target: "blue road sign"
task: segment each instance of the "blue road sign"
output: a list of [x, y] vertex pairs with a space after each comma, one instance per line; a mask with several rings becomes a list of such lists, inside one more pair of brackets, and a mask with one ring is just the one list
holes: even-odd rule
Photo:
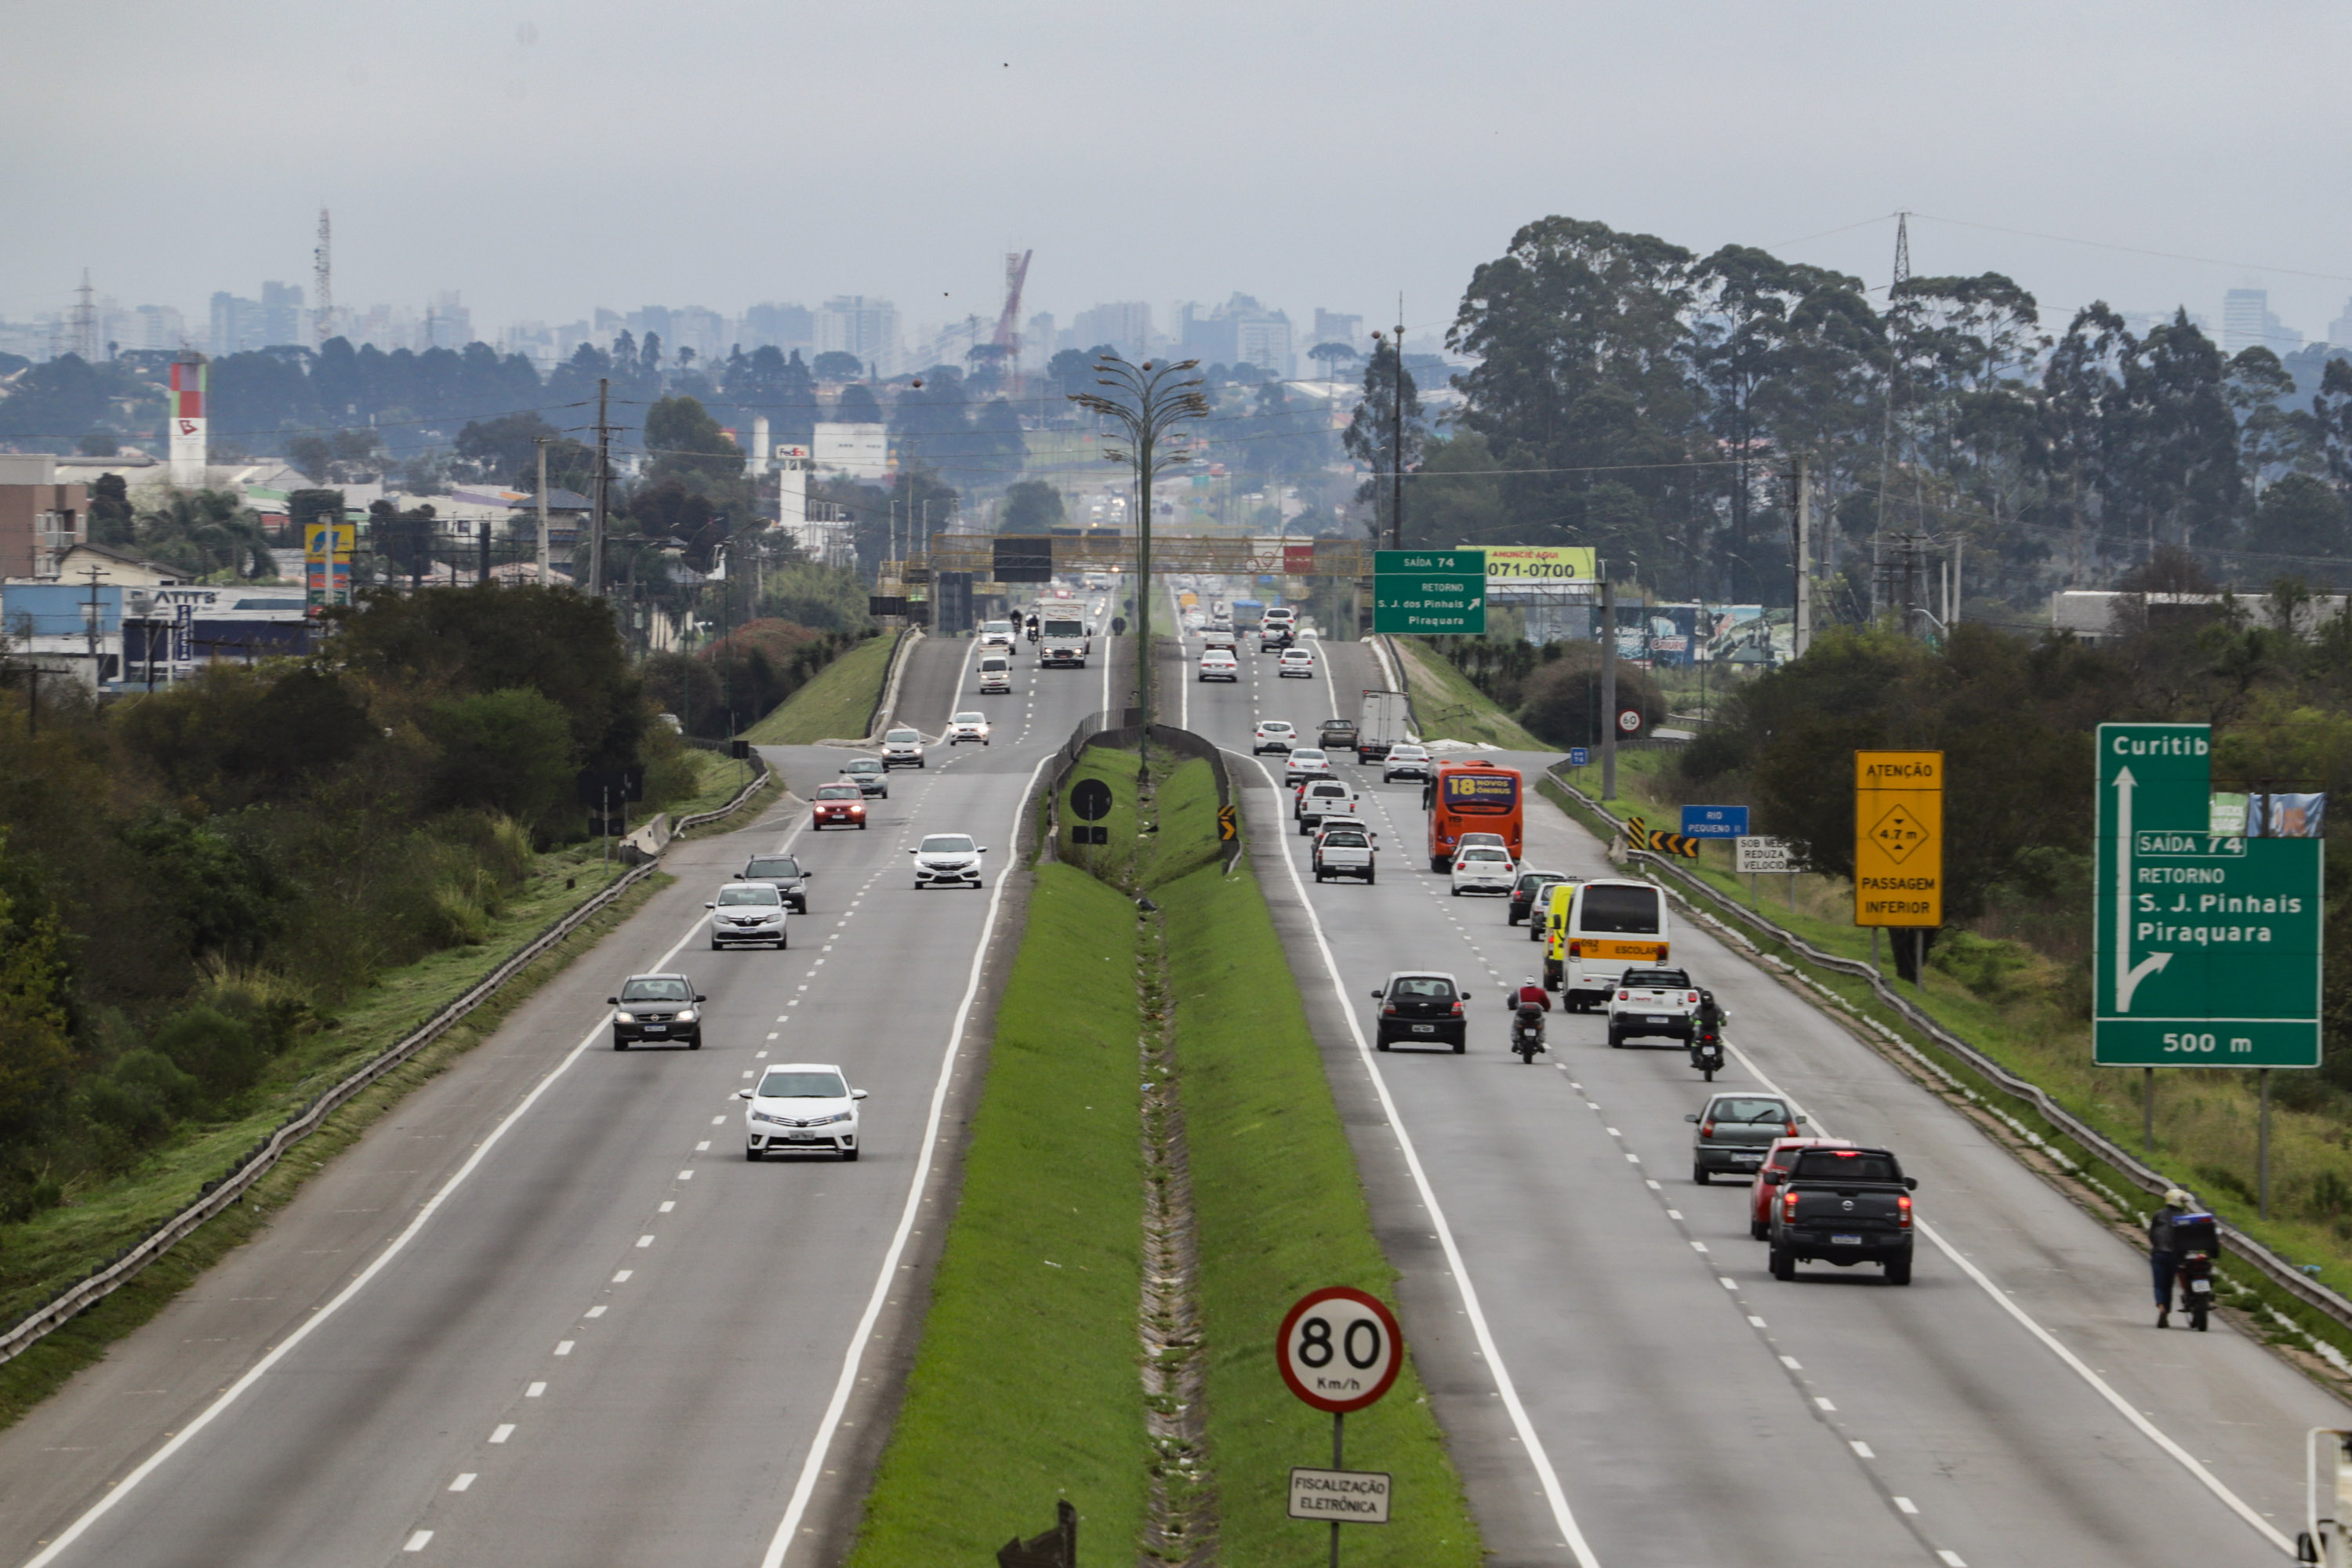
[[1568, 758], [1570, 766], [1580, 768], [1590, 764], [1590, 752], [1587, 747], [1573, 747], [1569, 750]]
[[1749, 807], [1742, 806], [1686, 805], [1681, 808], [1681, 836], [1687, 838], [1737, 838], [1749, 836]]

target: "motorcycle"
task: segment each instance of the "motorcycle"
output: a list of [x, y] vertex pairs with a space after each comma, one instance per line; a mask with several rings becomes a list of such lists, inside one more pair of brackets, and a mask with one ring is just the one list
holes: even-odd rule
[[1702, 1003], [1693, 1017], [1689, 1050], [1690, 1063], [1694, 1068], [1701, 1071], [1706, 1081], [1712, 1082], [1715, 1075], [1726, 1067], [1725, 1050], [1720, 1030], [1722, 1016], [1710, 993], [1701, 992]]
[[1524, 1005], [1516, 1009], [1512, 1028], [1511, 1048], [1519, 1054], [1524, 1063], [1531, 1066], [1536, 1056], [1546, 1051], [1544, 1009], [1535, 1005]]
[[2173, 1222], [2174, 1244], [2179, 1258], [2176, 1274], [2181, 1299], [2181, 1309], [2189, 1318], [2192, 1330], [2206, 1331], [2213, 1290], [2212, 1272], [2219, 1253], [2218, 1223], [2213, 1215], [2205, 1212], [2179, 1215]]

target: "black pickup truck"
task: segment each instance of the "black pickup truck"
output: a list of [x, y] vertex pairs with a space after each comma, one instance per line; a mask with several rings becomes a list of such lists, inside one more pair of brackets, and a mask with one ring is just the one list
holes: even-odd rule
[[1887, 1285], [1910, 1284], [1914, 1243], [1912, 1192], [1916, 1179], [1905, 1176], [1894, 1153], [1882, 1148], [1811, 1148], [1799, 1153], [1786, 1171], [1766, 1169], [1761, 1178], [1773, 1188], [1769, 1227], [1769, 1268], [1775, 1279], [1792, 1280], [1799, 1261], [1822, 1260], [1842, 1268], [1865, 1262], [1883, 1264]]

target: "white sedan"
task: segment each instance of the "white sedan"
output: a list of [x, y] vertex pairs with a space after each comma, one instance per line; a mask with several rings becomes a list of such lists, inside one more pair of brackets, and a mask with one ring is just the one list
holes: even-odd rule
[[1295, 787], [1305, 780], [1330, 775], [1330, 765], [1327, 753], [1319, 748], [1307, 747], [1292, 749], [1286, 757], [1285, 787]]
[[1292, 647], [1286, 648], [1280, 653], [1277, 663], [1277, 677], [1312, 679], [1315, 672], [1315, 658], [1312, 651], [1303, 647]]
[[1516, 868], [1506, 849], [1488, 845], [1478, 845], [1456, 851], [1451, 868], [1451, 894], [1457, 897], [1466, 892], [1508, 896], [1515, 879]]
[[1210, 648], [1202, 655], [1198, 667], [1198, 679], [1202, 682], [1218, 679], [1237, 682], [1239, 667], [1237, 659], [1231, 651], [1220, 648]]
[[970, 836], [956, 834], [926, 835], [918, 846], [906, 851], [915, 858], [915, 888], [919, 890], [931, 887], [969, 887], [976, 890], [983, 885], [980, 857], [989, 852], [985, 847], [978, 847]]
[[746, 1113], [746, 1160], [761, 1161], [768, 1152], [793, 1150], [837, 1153], [845, 1163], [858, 1159], [860, 1117], [857, 1102], [866, 1099], [866, 1091], [850, 1088], [841, 1068], [832, 1063], [771, 1064], [755, 1087], [737, 1090], [739, 1098], [751, 1101]]
[[946, 739], [950, 746], [974, 741], [987, 747], [991, 742], [991, 725], [985, 713], [978, 710], [956, 712], [949, 722]]
[[1265, 721], [1257, 724], [1254, 732], [1253, 755], [1261, 754], [1269, 752], [1288, 752], [1297, 740], [1295, 726], [1286, 721]]

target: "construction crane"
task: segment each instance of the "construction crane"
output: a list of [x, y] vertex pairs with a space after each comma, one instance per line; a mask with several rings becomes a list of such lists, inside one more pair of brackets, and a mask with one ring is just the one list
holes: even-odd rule
[[992, 340], [995, 345], [1016, 356], [1020, 347], [1018, 317], [1026, 275], [1034, 251], [1024, 251], [1018, 253], [1008, 252], [1005, 258], [1006, 300]]
[[314, 339], [322, 347], [332, 335], [331, 254], [331, 233], [329, 209], [322, 207], [320, 213], [314, 253]]

